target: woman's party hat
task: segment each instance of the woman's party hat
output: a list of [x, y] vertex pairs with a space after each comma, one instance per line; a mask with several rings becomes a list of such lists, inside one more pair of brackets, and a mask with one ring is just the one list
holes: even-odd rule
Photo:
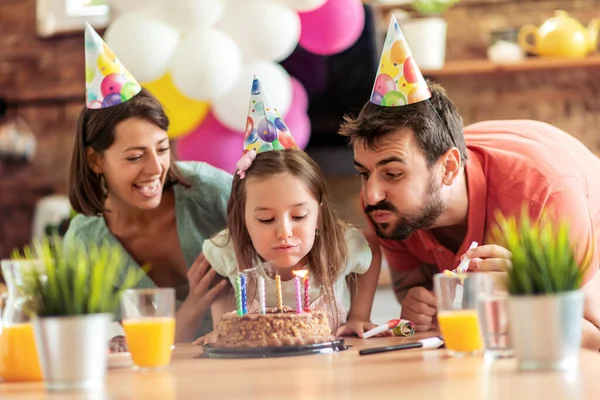
[[392, 14], [383, 49], [377, 74], [370, 101], [375, 104], [382, 106], [402, 106], [429, 99], [432, 95], [415, 61], [397, 22], [393, 14]]
[[86, 84], [86, 105], [88, 109], [98, 109], [110, 107], [124, 102], [130, 99], [141, 91], [141, 86], [131, 74], [121, 63], [95, 30], [86, 22], [85, 33]]
[[246, 126], [244, 144], [244, 153], [248, 151], [253, 150], [257, 153], [273, 150], [281, 150], [298, 147], [286, 124], [276, 108], [272, 107], [267, 95], [258, 78], [254, 76], [252, 84], [251, 95]]

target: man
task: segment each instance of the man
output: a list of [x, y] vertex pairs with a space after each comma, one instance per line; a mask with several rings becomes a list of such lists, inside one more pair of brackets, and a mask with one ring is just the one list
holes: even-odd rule
[[[354, 163], [362, 179], [362, 199], [364, 208], [390, 266], [395, 293], [402, 306], [402, 317], [413, 321], [419, 331], [436, 328], [436, 302], [432, 290], [432, 275], [447, 269], [455, 269], [464, 253], [471, 258], [470, 270], [503, 270], [512, 263], [510, 251], [488, 241], [497, 210], [506, 215], [518, 215], [525, 203], [532, 218], [537, 221], [544, 210], [554, 210], [557, 215], [569, 218], [573, 242], [583, 251], [600, 246], [596, 233], [600, 225], [600, 160], [578, 141], [555, 127], [537, 121], [488, 121], [465, 127], [456, 108], [440, 85], [427, 85], [413, 61], [397, 27], [391, 24], [371, 100], [363, 108], [357, 118], [347, 118], [339, 133], [349, 137], [354, 149]], [[600, 350], [600, 280], [598, 251], [594, 250], [592, 261], [584, 280], [585, 300], [582, 347]], [[392, 55], [399, 46], [403, 51], [403, 71], [389, 69], [400, 64]], [[467, 252], [473, 240], [481, 245]], [[392, 77], [393, 84], [382, 74]]]

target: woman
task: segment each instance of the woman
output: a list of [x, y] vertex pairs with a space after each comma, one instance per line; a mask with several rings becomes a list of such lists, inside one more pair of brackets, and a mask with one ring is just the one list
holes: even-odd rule
[[179, 306], [176, 315], [176, 341], [188, 341], [211, 330], [212, 325], [208, 311], [213, 301], [228, 284], [223, 279], [214, 285], [216, 275], [201, 253], [202, 242], [226, 226], [226, 208], [232, 181], [231, 175], [204, 163], [188, 162], [174, 162], [171, 156], [167, 131], [169, 122], [160, 103], [147, 90], [143, 89], [128, 101], [109, 107], [98, 109], [85, 108], [80, 115], [70, 169], [69, 196], [73, 209], [79, 214], [71, 222], [65, 237], [65, 247], [106, 240], [120, 247], [129, 263], [138, 266], [146, 264], [152, 268], [137, 286], [141, 288], [162, 287], [175, 287]]

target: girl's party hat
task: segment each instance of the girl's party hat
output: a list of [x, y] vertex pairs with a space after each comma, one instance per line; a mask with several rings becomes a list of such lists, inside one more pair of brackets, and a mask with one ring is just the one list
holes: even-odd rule
[[418, 66], [413, 59], [412, 54], [395, 18], [392, 14], [384, 45], [376, 78], [372, 92], [370, 101], [377, 105], [390, 107], [407, 105], [429, 99], [431, 94]]
[[281, 150], [298, 147], [286, 124], [276, 108], [272, 107], [267, 95], [258, 78], [254, 76], [252, 84], [251, 95], [245, 132], [244, 147], [244, 153], [253, 150], [258, 153], [274, 150]]
[[86, 22], [85, 33], [86, 86], [86, 105], [88, 109], [98, 109], [110, 107], [124, 102], [130, 99], [141, 91], [141, 86], [131, 74], [121, 63], [95, 30]]

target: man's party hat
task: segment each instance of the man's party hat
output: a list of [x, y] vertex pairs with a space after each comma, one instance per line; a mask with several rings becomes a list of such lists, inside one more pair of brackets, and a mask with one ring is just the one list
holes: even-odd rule
[[376, 78], [372, 92], [370, 102], [382, 106], [402, 106], [429, 99], [432, 95], [415, 61], [397, 22], [393, 14], [392, 14], [384, 45]]
[[272, 107], [267, 95], [258, 78], [254, 76], [252, 84], [251, 95], [245, 132], [244, 147], [244, 153], [248, 151], [253, 150], [257, 153], [273, 150], [281, 150], [298, 147], [286, 124], [276, 108]]
[[110, 49], [94, 29], [86, 22], [85, 33], [86, 92], [86, 106], [90, 109], [98, 109], [110, 107], [124, 102], [130, 99], [141, 91], [141, 86], [131, 74], [121, 63]]

